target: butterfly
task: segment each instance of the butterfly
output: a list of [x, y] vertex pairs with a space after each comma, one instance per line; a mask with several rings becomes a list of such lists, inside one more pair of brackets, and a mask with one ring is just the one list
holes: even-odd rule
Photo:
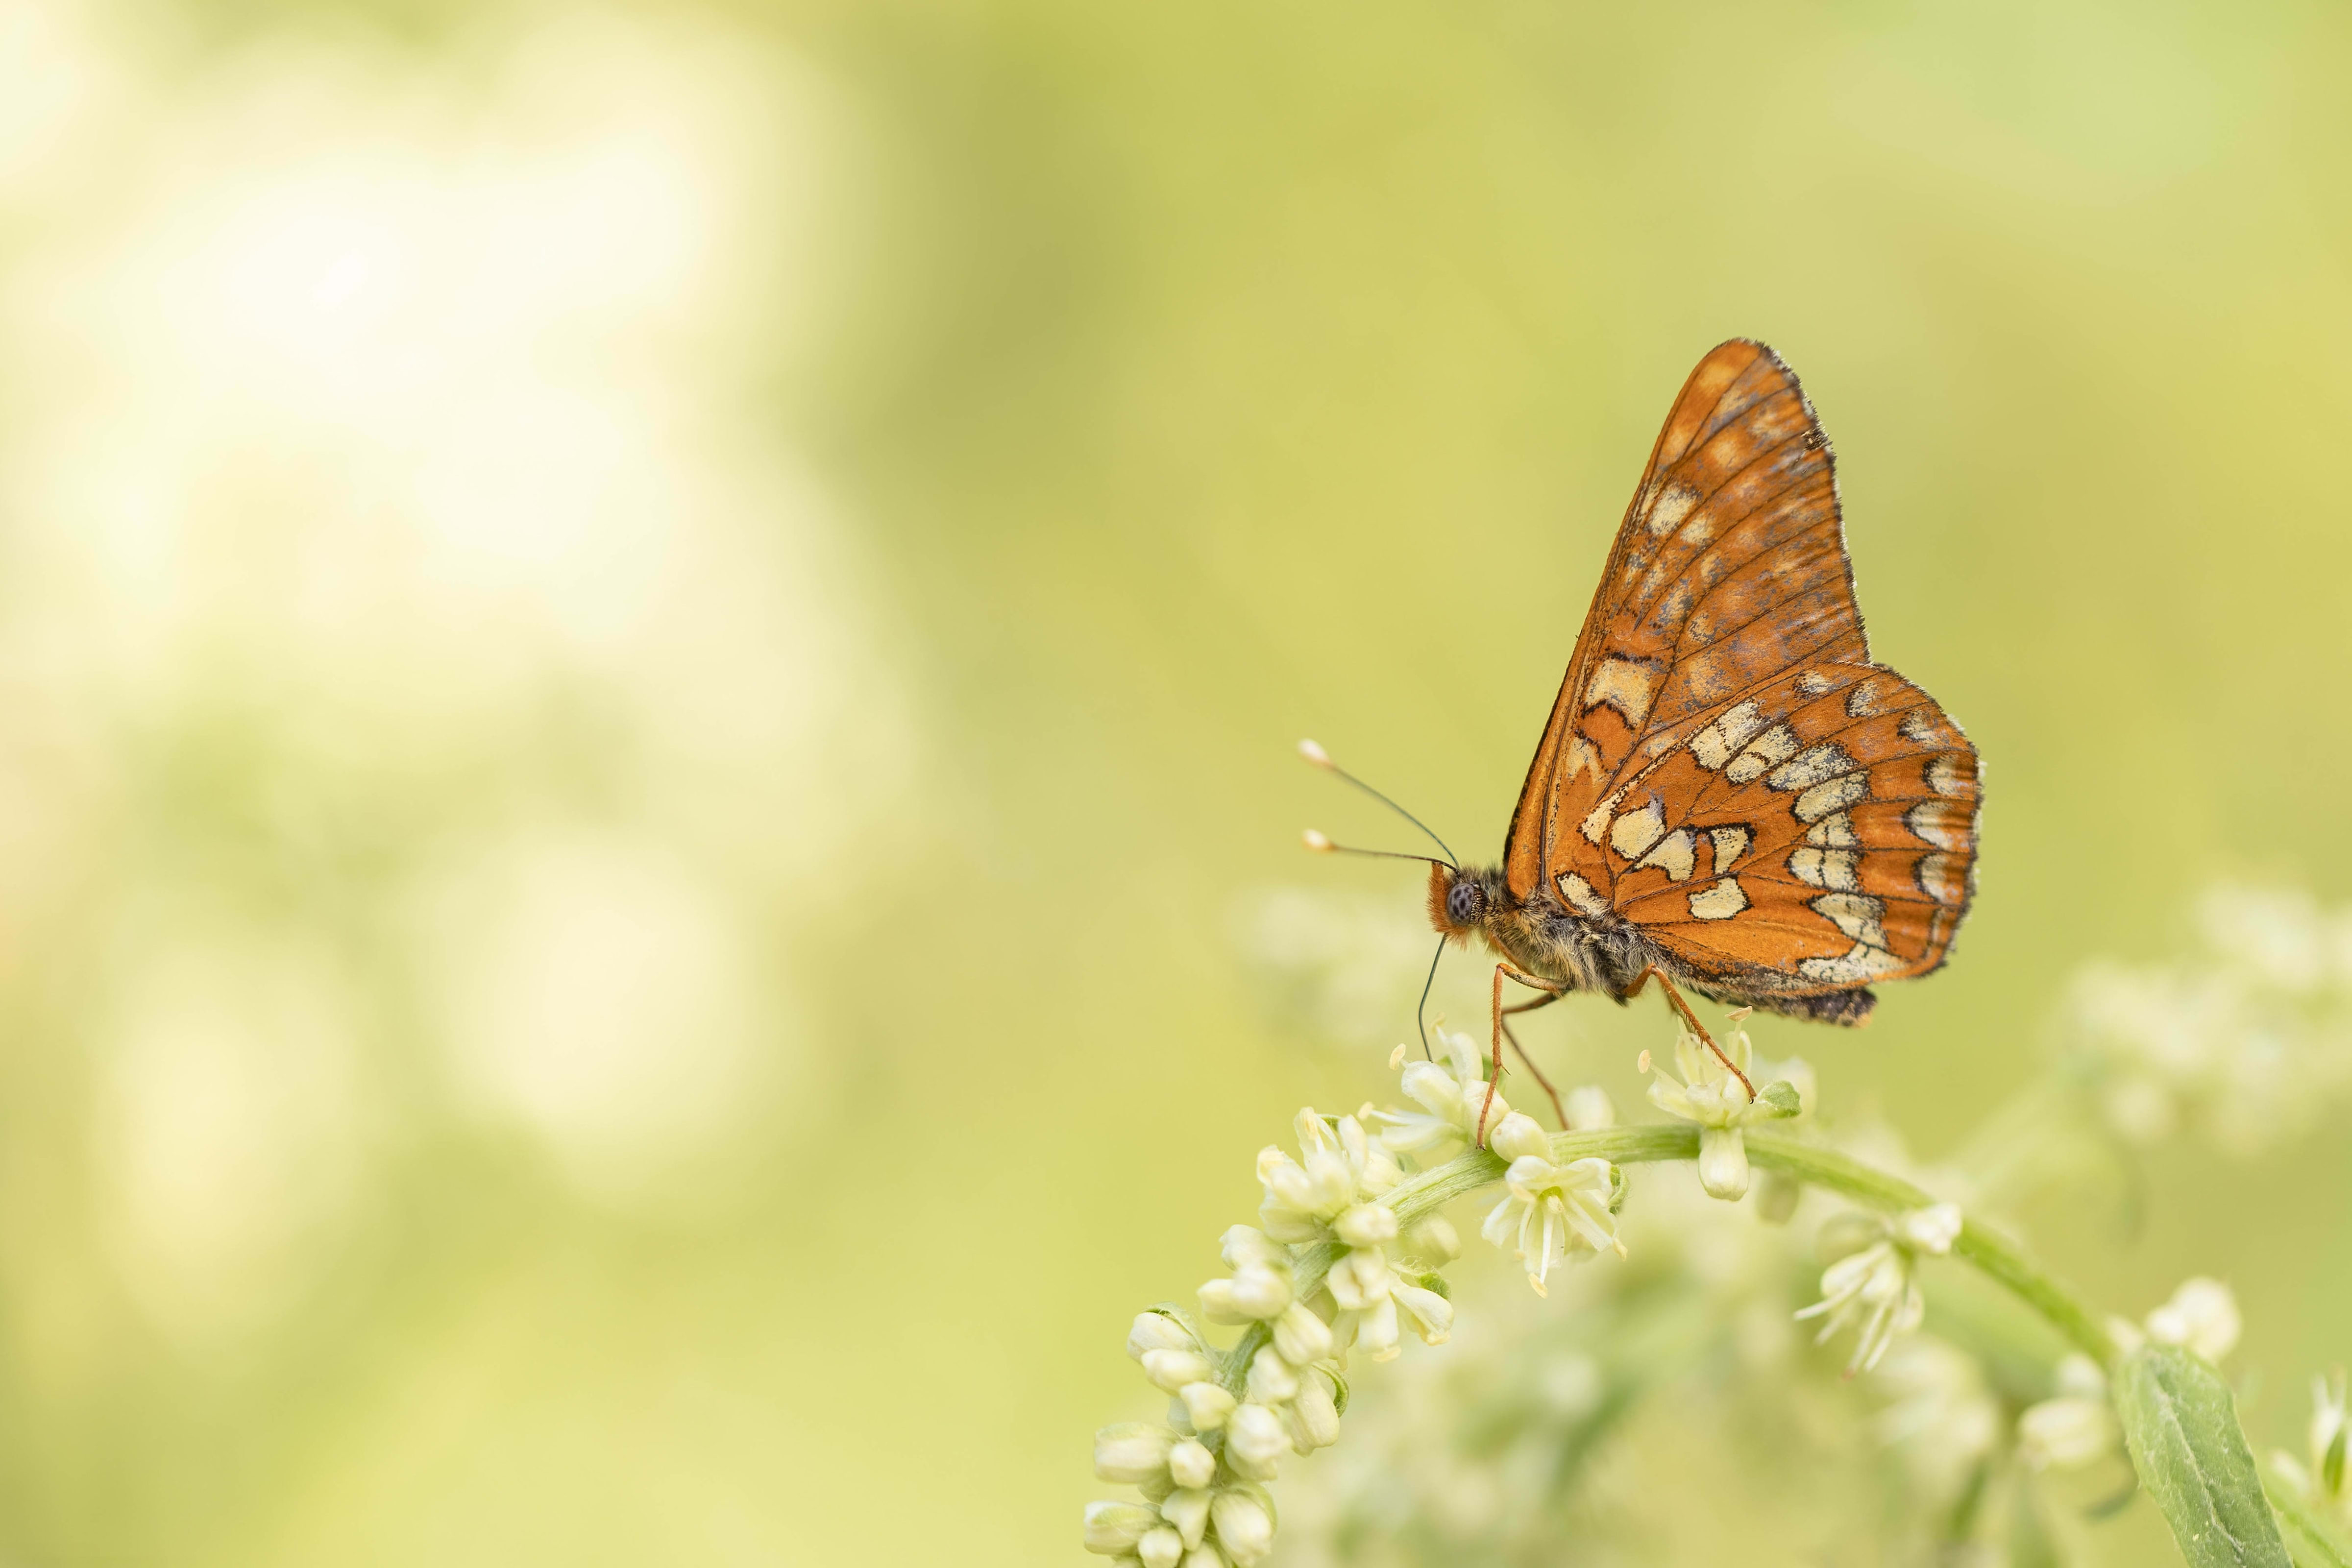
[[[1703, 1040], [1677, 985], [1716, 1001], [1835, 1024], [1865, 1023], [1877, 983], [1925, 975], [1943, 965], [1972, 898], [1982, 778], [1976, 751], [1959, 727], [1925, 690], [1871, 659], [1853, 589], [1830, 444], [1793, 371], [1764, 344], [1735, 339], [1704, 356], [1675, 401], [1616, 538], [1494, 868], [1432, 862], [1427, 913], [1438, 933], [1458, 944], [1476, 936], [1496, 954], [1495, 1047], [1498, 1070], [1505, 1018], [1582, 991], [1628, 1001], [1654, 977]], [[1507, 1010], [1500, 1002], [1507, 977], [1545, 994]]]

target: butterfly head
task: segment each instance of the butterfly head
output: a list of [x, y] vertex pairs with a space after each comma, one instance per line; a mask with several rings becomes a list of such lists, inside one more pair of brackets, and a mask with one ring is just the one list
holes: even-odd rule
[[1432, 863], [1427, 905], [1432, 926], [1440, 934], [1460, 944], [1484, 926], [1497, 902], [1497, 892], [1488, 885], [1496, 873], [1437, 863]]

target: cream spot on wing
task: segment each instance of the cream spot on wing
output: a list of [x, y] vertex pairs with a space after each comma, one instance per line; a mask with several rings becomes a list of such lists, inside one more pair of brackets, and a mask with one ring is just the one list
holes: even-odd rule
[[1786, 761], [1797, 753], [1800, 744], [1794, 733], [1784, 724], [1775, 725], [1759, 735], [1730, 760], [1725, 770], [1725, 777], [1737, 785], [1751, 781], [1770, 768]]
[[1599, 803], [1580, 824], [1580, 831], [1589, 842], [1599, 846], [1607, 829], [1610, 818], [1622, 800], [1626, 790], [1621, 789]]
[[1862, 984], [1903, 967], [1903, 960], [1877, 947], [1857, 943], [1845, 955], [1832, 958], [1813, 957], [1800, 961], [1798, 972], [1805, 979], [1840, 986]]
[[1796, 686], [1801, 695], [1807, 697], [1816, 696], [1832, 688], [1835, 684], [1832, 680], [1812, 670], [1800, 673], [1796, 681]]
[[1702, 767], [1711, 771], [1719, 769], [1763, 726], [1763, 716], [1755, 701], [1744, 701], [1734, 706], [1693, 737], [1689, 744], [1694, 757]]
[[1957, 851], [1969, 847], [1973, 841], [1973, 829], [1969, 812], [1963, 807], [1944, 801], [1923, 801], [1914, 806], [1906, 813], [1905, 821], [1909, 831], [1924, 841], [1948, 851]]
[[1752, 837], [1748, 829], [1743, 826], [1728, 826], [1709, 830], [1714, 853], [1714, 867], [1718, 873], [1726, 871], [1747, 853]]
[[1663, 838], [1636, 865], [1664, 868], [1672, 882], [1679, 883], [1689, 880], [1696, 866], [1696, 836], [1689, 829], [1678, 829]]
[[1662, 537], [1679, 527], [1701, 497], [1698, 492], [1677, 482], [1668, 486], [1659, 497], [1652, 508], [1646, 526], [1651, 535]]
[[1604, 660], [1589, 685], [1584, 705], [1587, 710], [1605, 703], [1615, 707], [1627, 720], [1630, 727], [1638, 730], [1647, 717], [1654, 694], [1656, 680], [1654, 673], [1643, 664], [1613, 657]]
[[1878, 897], [1849, 892], [1828, 892], [1811, 901], [1811, 907], [1832, 923], [1853, 941], [1882, 949], [1885, 945], [1882, 925], [1884, 904]]
[[1849, 815], [1843, 810], [1836, 810], [1823, 817], [1808, 829], [1805, 841], [1808, 844], [1825, 847], [1851, 849], [1858, 847], [1860, 842]]
[[1788, 862], [1790, 870], [1799, 880], [1814, 888], [1848, 892], [1858, 891], [1858, 855], [1852, 851], [1832, 850], [1811, 846], [1801, 846], [1792, 851]]
[[1922, 856], [1916, 867], [1916, 880], [1922, 890], [1941, 904], [1957, 906], [1965, 901], [1967, 892], [1965, 870], [1956, 857], [1938, 852]]
[[1785, 791], [1801, 789], [1854, 770], [1858, 765], [1843, 748], [1833, 743], [1826, 743], [1810, 747], [1790, 761], [1772, 770], [1767, 780], [1771, 789]]
[[1597, 781], [1602, 776], [1598, 751], [1591, 742], [1580, 734], [1573, 734], [1570, 740], [1568, 765], [1564, 778], [1561, 781], [1562, 787], [1572, 785], [1580, 774], [1590, 772]]
[[1563, 897], [1571, 908], [1586, 915], [1596, 916], [1610, 913], [1610, 904], [1587, 880], [1572, 871], [1559, 873], [1556, 879], [1556, 884]]
[[1799, 796], [1791, 810], [1800, 821], [1811, 823], [1850, 807], [1866, 796], [1868, 787], [1866, 775], [1854, 771], [1814, 786]]
[[1898, 727], [1899, 733], [1916, 745], [1932, 747], [1948, 744], [1948, 740], [1927, 706], [1914, 707], [1905, 715]]
[[1704, 889], [1691, 894], [1687, 900], [1692, 917], [1700, 920], [1720, 920], [1732, 918], [1748, 907], [1749, 902], [1736, 877], [1726, 876]]
[[1617, 818], [1610, 830], [1610, 843], [1627, 861], [1637, 861], [1664, 833], [1664, 807], [1654, 793], [1643, 806], [1625, 812]]
[[1847, 716], [1853, 718], [1868, 717], [1881, 711], [1877, 684], [1874, 678], [1865, 678], [1858, 683], [1850, 690], [1844, 706]]
[[1962, 797], [1973, 793], [1973, 770], [1963, 757], [1953, 753], [1935, 758], [1927, 770], [1927, 782], [1937, 794], [1948, 797]]

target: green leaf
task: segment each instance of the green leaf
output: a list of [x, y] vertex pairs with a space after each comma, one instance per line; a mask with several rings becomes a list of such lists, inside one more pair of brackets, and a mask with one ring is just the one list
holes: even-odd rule
[[2115, 1372], [2114, 1400], [2138, 1478], [2165, 1517], [2187, 1562], [2197, 1568], [2290, 1568], [2290, 1561], [2225, 1382], [2211, 1365], [2179, 1347], [2149, 1344], [2126, 1356]]
[[1759, 1097], [1759, 1104], [1769, 1109], [1776, 1118], [1794, 1117], [1801, 1113], [1801, 1106], [1798, 1091], [1788, 1081], [1777, 1081], [1765, 1087]]

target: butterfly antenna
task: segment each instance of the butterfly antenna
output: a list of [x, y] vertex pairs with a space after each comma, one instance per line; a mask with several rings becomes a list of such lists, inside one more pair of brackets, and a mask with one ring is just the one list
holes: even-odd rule
[[1428, 1040], [1425, 1018], [1426, 1003], [1433, 984], [1434, 976], [1447, 943], [1446, 938], [1441, 937], [1432, 961], [1416, 1011], [1416, 1019], [1425, 1060], [1434, 1061]]
[[[1311, 764], [1331, 773], [1377, 800], [1404, 818], [1435, 842], [1444, 856], [1444, 862], [1451, 869], [1459, 870], [1459, 864], [1449, 846], [1428, 826], [1382, 792], [1337, 765], [1318, 744], [1311, 739], [1302, 739], [1298, 744], [1299, 754]], [[1400, 856], [1403, 858], [1429, 859], [1424, 856]], [[1337, 848], [1326, 841], [1325, 848]], [[1347, 852], [1385, 853], [1389, 852]]]

